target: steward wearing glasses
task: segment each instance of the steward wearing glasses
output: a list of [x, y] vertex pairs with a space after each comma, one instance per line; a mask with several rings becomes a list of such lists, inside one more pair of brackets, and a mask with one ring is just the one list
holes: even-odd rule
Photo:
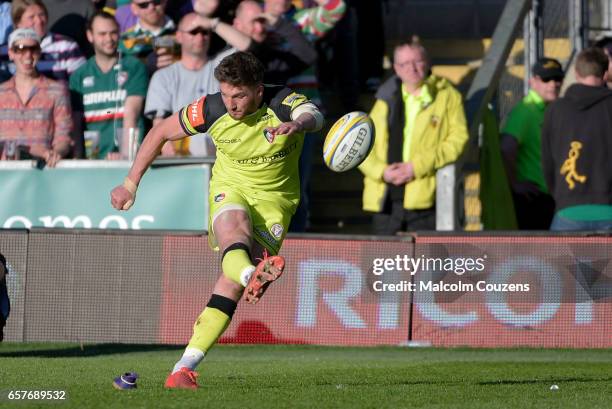
[[449, 81], [431, 73], [431, 62], [426, 50], [415, 35], [409, 42], [398, 45], [393, 51], [393, 68], [395, 74], [384, 82], [376, 93], [376, 100], [369, 115], [375, 125], [376, 137], [372, 150], [358, 169], [364, 174], [363, 209], [372, 213], [372, 232], [377, 235], [394, 235], [403, 231], [436, 230], [436, 170], [457, 160], [462, 153], [468, 140], [468, 133], [461, 94]]
[[[217, 55], [213, 59], [209, 59], [208, 54], [211, 37], [211, 32], [198, 24], [198, 16], [194, 13], [189, 13], [183, 17], [179, 23], [176, 38], [181, 47], [181, 60], [155, 72], [151, 80], [147, 94], [145, 106], [145, 115], [152, 120], [154, 126], [193, 101], [204, 95], [219, 92], [219, 83], [214, 76], [214, 70], [223, 57], [235, 51], [230, 49]], [[162, 156], [206, 156], [214, 154], [214, 147], [209, 137], [201, 133], [181, 140], [167, 142], [162, 149]]]
[[146, 64], [150, 75], [157, 69], [165, 67], [174, 62], [174, 33], [176, 29], [174, 22], [165, 14], [167, 0], [132, 0], [130, 7], [132, 12], [138, 19], [136, 24], [121, 34], [121, 39], [119, 47], [120, 52], [138, 57]]
[[[17, 159], [32, 156], [43, 159], [49, 167], [54, 167], [57, 162], [69, 153], [72, 142], [70, 135], [72, 125], [71, 110], [67, 87], [64, 82], [52, 80], [38, 73], [36, 66], [41, 54], [40, 37], [33, 29], [16, 29], [9, 37], [9, 56], [16, 68], [16, 74], [0, 86], [0, 142], [3, 146], [2, 159]], [[16, 157], [8, 157], [9, 152]]]
[[556, 60], [548, 58], [542, 58], [535, 63], [532, 70], [532, 76], [529, 82], [530, 90], [526, 96], [514, 107], [508, 116], [501, 132], [501, 149], [507, 176], [513, 197], [518, 226], [522, 230], [548, 230], [554, 214], [554, 201], [547, 188], [542, 170], [541, 159], [541, 132], [544, 115], [547, 105], [558, 98], [564, 74], [561, 64]]

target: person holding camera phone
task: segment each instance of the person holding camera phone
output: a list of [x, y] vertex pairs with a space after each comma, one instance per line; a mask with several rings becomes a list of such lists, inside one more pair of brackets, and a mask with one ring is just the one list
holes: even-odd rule
[[150, 76], [158, 69], [168, 66], [176, 60], [174, 35], [176, 28], [174, 22], [164, 13], [168, 0], [132, 0], [130, 5], [132, 13], [138, 18], [137, 23], [121, 34], [121, 39], [119, 47], [120, 52], [137, 57], [147, 65], [147, 69]]

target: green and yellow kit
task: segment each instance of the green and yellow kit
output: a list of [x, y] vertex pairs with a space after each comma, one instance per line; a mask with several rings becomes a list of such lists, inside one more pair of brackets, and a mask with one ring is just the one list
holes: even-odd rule
[[209, 241], [213, 249], [218, 249], [213, 229], [215, 218], [226, 210], [243, 209], [248, 213], [252, 224], [254, 238], [273, 254], [277, 254], [300, 198], [300, 186], [298, 163], [304, 139], [304, 133], [272, 136], [265, 130], [292, 120], [292, 111], [309, 101], [306, 97], [285, 87], [265, 86], [263, 100], [257, 111], [239, 120], [233, 119], [228, 113], [219, 93], [207, 95], [183, 108], [179, 113], [180, 124], [187, 135], [208, 132], [217, 148], [217, 158], [212, 170], [209, 192]]

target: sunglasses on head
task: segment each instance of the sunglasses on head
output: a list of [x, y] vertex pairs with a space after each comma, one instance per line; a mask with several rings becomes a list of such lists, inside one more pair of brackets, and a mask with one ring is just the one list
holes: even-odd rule
[[198, 27], [186, 32], [191, 35], [194, 36], [198, 34], [203, 34], [201, 35], [207, 36], [210, 34], [210, 30], [205, 29], [202, 27]]
[[141, 9], [146, 9], [150, 6], [149, 5], [159, 6], [161, 4], [162, 0], [150, 0], [148, 1], [143, 2], [137, 3], [139, 2], [134, 2], [135, 5]]
[[41, 51], [41, 47], [37, 44], [33, 45], [29, 45], [17, 44], [12, 46], [12, 51], [18, 54], [21, 54], [27, 52], [25, 51], [29, 51], [32, 53], [37, 53]]

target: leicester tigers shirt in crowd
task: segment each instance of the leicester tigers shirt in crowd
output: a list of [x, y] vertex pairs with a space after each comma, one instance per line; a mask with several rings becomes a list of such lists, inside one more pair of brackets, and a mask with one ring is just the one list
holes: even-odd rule
[[[109, 152], [116, 151], [115, 132], [123, 127], [124, 105], [127, 96], [146, 96], [148, 80], [145, 66], [136, 58], [129, 56], [124, 56], [112, 69], [105, 73], [101, 71], [93, 56], [70, 77], [70, 87], [74, 109], [84, 113], [85, 131], [97, 131], [99, 135], [99, 152], [91, 159], [104, 159]], [[142, 123], [140, 119], [139, 126], [142, 135]]]

